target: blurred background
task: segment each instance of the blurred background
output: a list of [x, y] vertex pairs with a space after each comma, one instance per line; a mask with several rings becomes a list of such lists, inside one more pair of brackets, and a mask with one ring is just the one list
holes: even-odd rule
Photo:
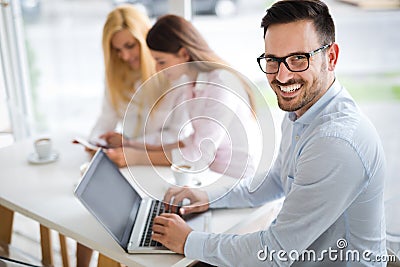
[[[39, 134], [53, 131], [62, 128], [76, 129], [84, 134], [88, 132], [99, 111], [104, 87], [104, 70], [101, 46], [101, 32], [107, 13], [114, 7], [123, 2], [135, 3], [148, 13], [154, 22], [156, 16], [168, 12], [168, 0], [20, 0], [22, 19], [21, 26], [23, 43], [20, 50], [25, 50], [27, 67], [26, 92], [28, 96], [27, 105], [31, 111], [28, 123], [30, 134]], [[337, 41], [341, 48], [337, 71], [337, 75], [358, 101], [373, 103], [384, 101], [397, 103], [400, 97], [400, 51], [398, 47], [400, 40], [400, 10], [394, 5], [385, 5], [386, 1], [358, 1], [378, 4], [371, 4], [366, 7], [333, 0], [327, 0], [337, 26]], [[255, 59], [263, 52], [263, 41], [260, 23], [266, 9], [273, 1], [263, 0], [192, 0], [193, 23], [203, 34], [213, 49], [236, 68], [261, 87], [272, 107], [276, 106], [274, 94], [267, 88], [266, 79], [258, 67]], [[0, 131], [5, 132], [12, 127], [7, 124], [7, 110], [2, 110]], [[6, 93], [1, 89], [2, 98], [2, 107], [8, 106]], [[0, 138], [4, 144], [6, 138], [4, 134]], [[18, 15], [19, 10], [12, 11]]]
[[[107, 14], [117, 5], [127, 1], [137, 5], [155, 21], [156, 17], [168, 11], [168, 0], [8, 0], [0, 0], [1, 4], [8, 3], [1, 8], [0, 27], [0, 73], [12, 76], [13, 84], [0, 75], [0, 147], [9, 145], [25, 136], [41, 136], [66, 129], [84, 136], [88, 134], [100, 110], [104, 87], [104, 70], [101, 43], [102, 28]], [[400, 143], [399, 139], [400, 125], [400, 15], [400, 0], [377, 1], [369, 0], [350, 1], [324, 0], [330, 8], [337, 27], [337, 41], [341, 49], [336, 73], [343, 85], [347, 88], [376, 127], [382, 139], [389, 167], [386, 199], [395, 199], [399, 195], [400, 185], [397, 168], [400, 164]], [[275, 124], [279, 125], [282, 114], [277, 107], [274, 94], [268, 87], [264, 74], [259, 70], [256, 59], [264, 50], [263, 33], [260, 27], [261, 19], [273, 1], [265, 0], [192, 0], [192, 21], [216, 52], [256, 84], [262, 91], [274, 116]], [[395, 204], [386, 206], [388, 223], [394, 220], [390, 215], [395, 213]], [[19, 40], [16, 45], [11, 44], [8, 28], [11, 22], [13, 30], [12, 38]], [[16, 58], [20, 65], [9, 68], [6, 64]], [[21, 226], [22, 235], [30, 236]]]
[[[20, 0], [21, 10], [12, 10], [16, 14], [21, 11], [21, 36], [24, 42], [20, 47], [26, 55], [27, 71], [26, 87], [27, 105], [31, 112], [28, 122], [30, 134], [41, 134], [63, 128], [74, 129], [84, 134], [89, 131], [99, 111], [104, 87], [104, 70], [101, 43], [101, 32], [107, 14], [113, 7], [124, 2], [129, 2], [137, 5], [149, 14], [154, 22], [156, 17], [168, 11], [168, 0]], [[337, 41], [341, 48], [337, 71], [337, 75], [357, 100], [370, 103], [385, 101], [396, 104], [400, 97], [400, 51], [398, 47], [400, 40], [400, 9], [395, 5], [388, 5], [386, 1], [358, 1], [370, 3], [367, 7], [354, 4], [356, 0], [341, 1], [327, 0], [337, 26]], [[192, 21], [205, 37], [213, 49], [236, 68], [261, 87], [272, 107], [276, 106], [274, 94], [268, 88], [265, 77], [258, 67], [255, 59], [263, 52], [263, 41], [260, 23], [266, 9], [274, 1], [262, 0], [192, 0]], [[7, 124], [7, 115], [1, 118], [0, 131], [6, 132], [12, 126]], [[3, 107], [8, 105], [6, 93], [1, 89], [2, 98]], [[389, 1], [389, 3], [398, 3], [398, 1]], [[8, 110], [1, 110], [4, 115]], [[0, 139], [6, 138], [3, 134]]]

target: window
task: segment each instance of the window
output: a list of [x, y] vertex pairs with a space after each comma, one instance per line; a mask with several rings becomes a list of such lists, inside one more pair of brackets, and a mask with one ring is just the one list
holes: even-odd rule
[[0, 1], [0, 87], [0, 147], [9, 144], [16, 140], [22, 139], [30, 134], [29, 124], [32, 120], [32, 116], [30, 110], [30, 93], [29, 82], [22, 26], [21, 10], [18, 1]]

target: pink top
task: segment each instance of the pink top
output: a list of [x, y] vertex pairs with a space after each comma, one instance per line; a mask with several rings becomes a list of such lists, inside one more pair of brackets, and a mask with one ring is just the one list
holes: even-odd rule
[[260, 139], [257, 135], [258, 131], [258, 125], [252, 113], [247, 93], [241, 80], [231, 72], [223, 69], [218, 69], [213, 71], [199, 73], [195, 82], [189, 81], [187, 77], [179, 79], [167, 94], [165, 99], [173, 99], [160, 110], [168, 110], [163, 117], [163, 129], [168, 129], [168, 135], [175, 135], [177, 140], [182, 141], [185, 146], [174, 152], [174, 161], [177, 161], [176, 157], [177, 153], [181, 157], [178, 161], [188, 163], [199, 170], [209, 167], [211, 170], [237, 178], [253, 176], [256, 168], [254, 156], [255, 146]]

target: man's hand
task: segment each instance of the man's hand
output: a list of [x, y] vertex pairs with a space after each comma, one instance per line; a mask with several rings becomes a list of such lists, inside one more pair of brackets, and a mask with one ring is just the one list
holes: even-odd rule
[[198, 213], [203, 212], [208, 210], [209, 206], [209, 201], [208, 196], [206, 192], [198, 189], [192, 189], [189, 187], [173, 187], [168, 189], [164, 197], [164, 202], [166, 206], [166, 210], [169, 210], [171, 204], [171, 211], [176, 214], [176, 208], [181, 204], [184, 199], [189, 199], [191, 205], [181, 207], [179, 211], [183, 216], [183, 214]]
[[171, 250], [177, 253], [184, 254], [184, 246], [187, 238], [189, 234], [192, 230], [181, 217], [175, 214], [168, 213], [164, 213], [155, 218], [153, 224], [153, 232], [152, 239], [161, 243], [166, 247]]

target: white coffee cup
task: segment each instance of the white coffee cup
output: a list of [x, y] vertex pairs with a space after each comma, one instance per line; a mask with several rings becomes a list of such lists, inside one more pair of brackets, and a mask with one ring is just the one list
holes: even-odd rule
[[171, 165], [171, 169], [173, 173], [175, 180], [175, 184], [179, 186], [188, 186], [192, 184], [193, 176], [192, 167], [188, 165], [184, 164], [178, 165], [173, 165], [175, 164]]
[[41, 138], [34, 141], [34, 148], [37, 155], [39, 159], [46, 159], [50, 157], [52, 152], [52, 142], [50, 138]]

